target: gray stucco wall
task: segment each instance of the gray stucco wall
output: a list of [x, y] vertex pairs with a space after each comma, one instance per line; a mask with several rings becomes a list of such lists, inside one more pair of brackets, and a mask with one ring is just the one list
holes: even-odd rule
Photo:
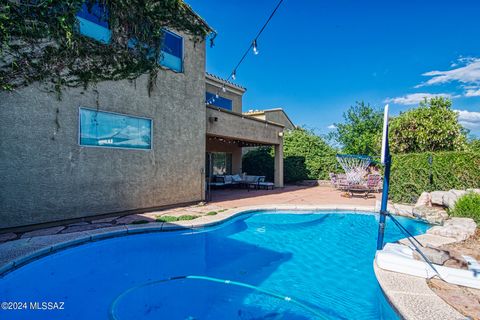
[[[270, 123], [240, 114], [235, 113], [219, 108], [207, 106], [207, 134], [214, 136], [224, 137], [238, 140], [270, 144], [280, 144], [282, 140], [279, 134], [284, 128], [282, 125]], [[216, 118], [218, 121], [212, 122], [209, 118]]]
[[296, 129], [287, 116], [286, 116], [284, 112], [280, 110], [275, 110], [277, 111], [269, 111], [265, 112], [264, 120], [265, 118], [265, 120], [277, 123], [284, 125], [285, 129], [290, 130]]
[[[53, 93], [46, 93], [41, 85], [33, 85], [11, 93], [0, 92], [0, 229], [122, 211], [140, 209], [201, 200], [204, 194], [204, 182], [206, 114], [204, 101], [205, 95], [205, 43], [194, 44], [185, 37], [184, 73], [175, 73], [169, 70], [161, 70], [150, 98], [147, 93], [147, 76], [142, 76], [133, 83], [127, 81], [98, 83], [98, 97], [93, 89], [84, 90], [80, 88], [64, 90], [60, 102]], [[89, 147], [78, 146], [79, 106], [97, 108], [97, 101], [100, 110], [121, 113], [153, 119], [153, 151]], [[55, 121], [58, 110], [58, 131]]]

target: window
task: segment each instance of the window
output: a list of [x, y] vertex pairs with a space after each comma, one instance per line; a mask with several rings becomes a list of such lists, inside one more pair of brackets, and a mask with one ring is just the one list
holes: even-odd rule
[[208, 92], [206, 92], [206, 101], [210, 101], [210, 104], [224, 109], [231, 110], [232, 110], [232, 100], [220, 96], [217, 98], [216, 99], [215, 94]]
[[95, 110], [94, 109], [80, 108], [79, 140], [80, 144], [86, 146], [109, 147], [123, 148], [142, 149], [152, 149], [151, 139], [152, 135], [152, 120], [144, 118], [137, 117]]
[[[183, 72], [183, 38], [169, 31], [164, 30], [163, 42], [161, 46], [161, 56], [158, 62], [160, 65], [170, 69], [177, 72]], [[133, 49], [135, 46], [139, 45], [145, 49], [147, 49], [148, 45], [143, 43], [139, 43], [136, 39], [130, 39], [128, 42], [128, 46]], [[147, 57], [151, 59], [154, 57], [154, 52], [153, 48], [147, 51]]]
[[88, 11], [88, 6], [84, 3], [80, 10], [77, 14], [77, 18], [79, 22], [80, 32], [83, 35], [87, 36], [104, 43], [109, 43], [111, 36], [111, 32], [108, 25], [108, 12], [106, 7], [101, 4], [95, 3]]
[[209, 163], [210, 156], [209, 158], [207, 154], [207, 176], [210, 176], [210, 172], [213, 175], [227, 175], [232, 174], [232, 154], [223, 152], [212, 152], [211, 155], [211, 163]]
[[160, 61], [160, 65], [171, 69], [177, 72], [183, 72], [183, 38], [169, 31], [164, 30], [164, 34], [163, 41], [161, 49], [162, 56]]

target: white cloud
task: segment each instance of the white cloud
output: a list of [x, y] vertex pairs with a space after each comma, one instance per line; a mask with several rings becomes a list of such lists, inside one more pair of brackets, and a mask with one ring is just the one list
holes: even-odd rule
[[[465, 84], [480, 84], [480, 58], [460, 58], [459, 63], [465, 65], [460, 67], [446, 71], [432, 71], [424, 73], [423, 76], [431, 77], [430, 79], [423, 83], [416, 86], [416, 88], [429, 85], [442, 84], [453, 82], [459, 82]], [[454, 67], [453, 63], [451, 67]]]
[[456, 98], [455, 97], [457, 96], [453, 96], [450, 94], [442, 93], [438, 94], [424, 93], [416, 93], [412, 94], [409, 94], [404, 96], [393, 98], [389, 98], [384, 101], [386, 103], [392, 103], [406, 105], [413, 105], [417, 104], [425, 99], [425, 98], [430, 99], [434, 97]]
[[476, 112], [464, 110], [455, 110], [458, 114], [459, 115], [458, 119], [460, 123], [461, 124], [466, 128], [471, 130], [475, 130], [480, 129], [480, 112]]
[[327, 128], [331, 130], [337, 129], [335, 128], [337, 127], [333, 124], [332, 124], [327, 127]]
[[480, 88], [470, 88], [472, 89], [467, 89], [465, 93], [465, 96], [468, 97], [475, 97], [480, 96]]

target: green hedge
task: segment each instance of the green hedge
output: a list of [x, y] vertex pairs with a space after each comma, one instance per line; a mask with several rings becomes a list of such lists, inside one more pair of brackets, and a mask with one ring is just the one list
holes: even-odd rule
[[[427, 191], [457, 189], [480, 188], [480, 153], [472, 152], [437, 152], [435, 153], [426, 153], [395, 155], [392, 156], [392, 167], [390, 189], [390, 197], [394, 202], [414, 203], [422, 192]], [[429, 160], [431, 156], [431, 166]]]
[[274, 175], [274, 159], [272, 155], [271, 147], [260, 147], [260, 148], [252, 150], [248, 152], [243, 156], [242, 161], [242, 171], [250, 175], [255, 175], [266, 176], [266, 181], [273, 181]]
[[[251, 175], [259, 175], [266, 176], [266, 181], [273, 181], [274, 177], [274, 159], [272, 150], [268, 147], [263, 147], [250, 151], [243, 156], [242, 169], [245, 172]], [[295, 156], [284, 157], [284, 180], [286, 183], [298, 181], [307, 179], [308, 175], [304, 157]]]

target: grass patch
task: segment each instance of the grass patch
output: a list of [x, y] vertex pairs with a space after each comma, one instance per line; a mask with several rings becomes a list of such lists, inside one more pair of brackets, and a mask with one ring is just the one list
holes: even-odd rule
[[459, 198], [455, 204], [455, 207], [450, 212], [451, 216], [472, 218], [477, 224], [480, 223], [480, 194], [472, 192], [469, 192]]
[[133, 224], [146, 224], [150, 222], [146, 220], [137, 220], [130, 223]]
[[170, 222], [183, 221], [192, 220], [197, 218], [200, 216], [194, 215], [184, 215], [180, 216], [158, 216], [156, 219], [157, 222]]
[[192, 220], [197, 218], [200, 216], [196, 215], [183, 215], [179, 217], [178, 216], [178, 221]]
[[215, 211], [211, 211], [205, 214], [208, 216], [212, 216], [217, 214], [217, 212]]
[[219, 213], [227, 211], [229, 209], [222, 209], [218, 211]]

